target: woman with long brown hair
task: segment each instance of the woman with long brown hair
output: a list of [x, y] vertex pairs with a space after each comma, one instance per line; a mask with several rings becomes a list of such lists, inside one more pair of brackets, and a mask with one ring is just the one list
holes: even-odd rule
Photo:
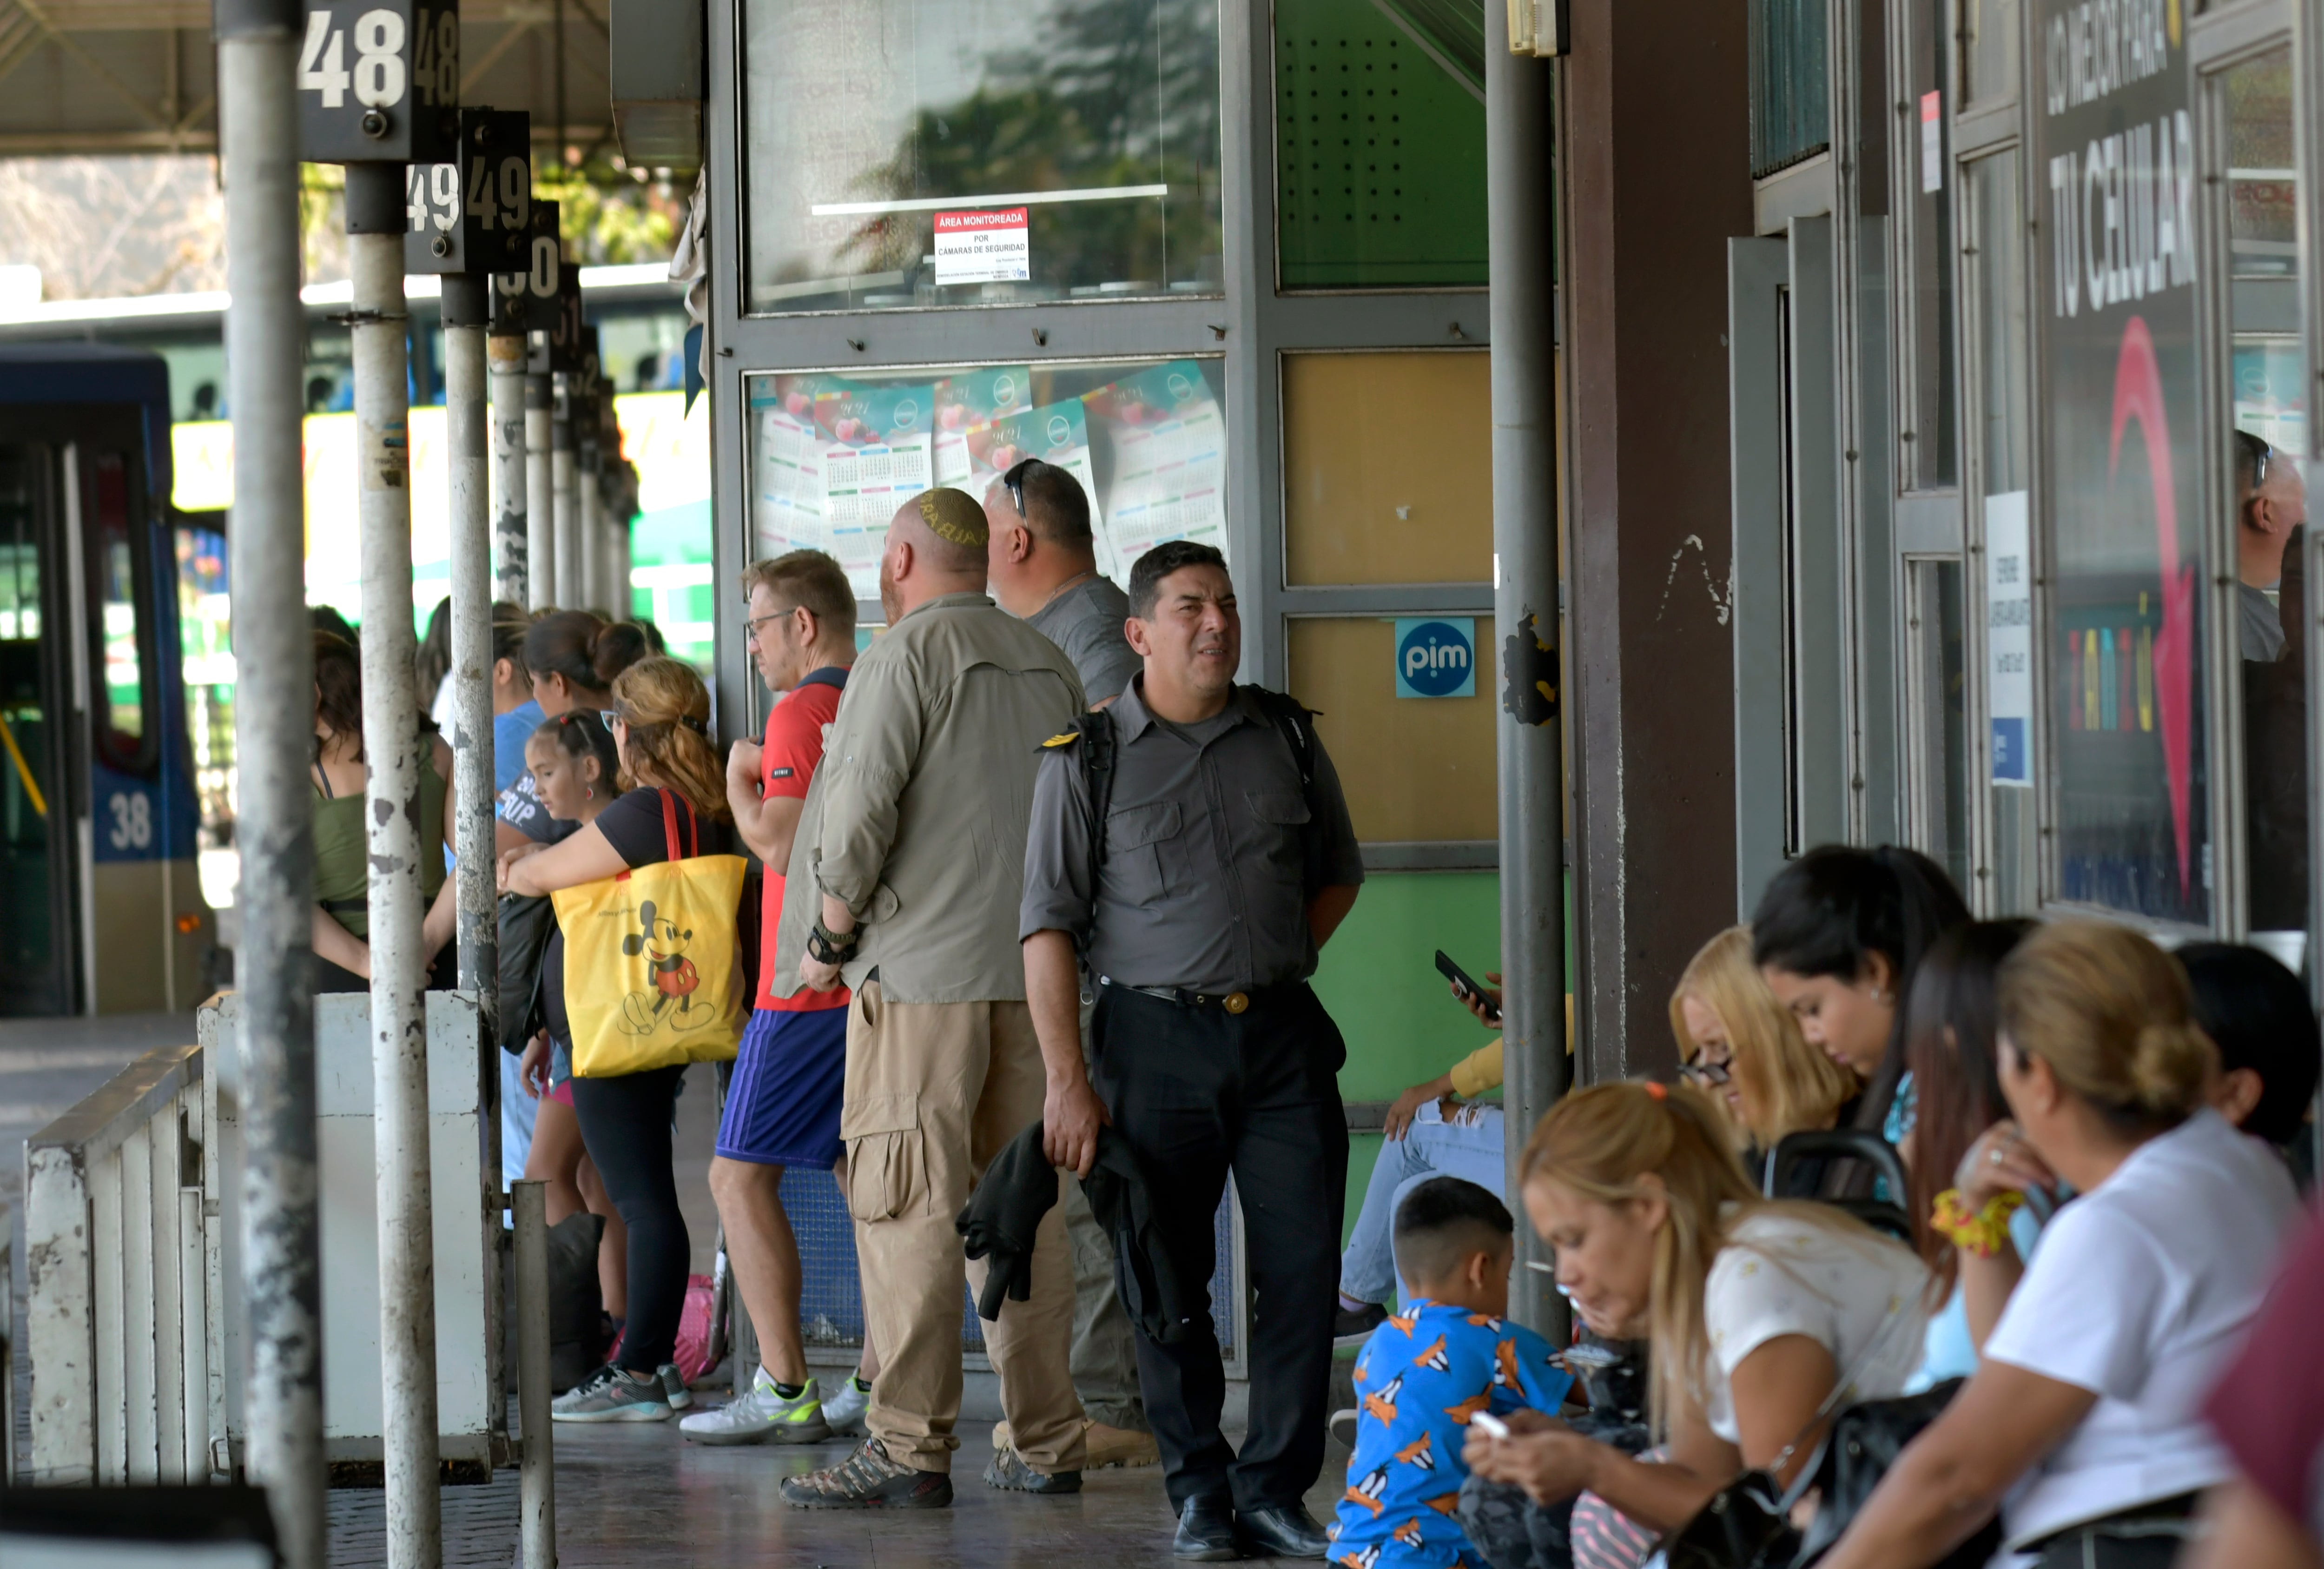
[[[678, 1202], [672, 1167], [671, 1118], [685, 1064], [626, 1075], [572, 1078], [573, 1105], [590, 1158], [628, 1231], [628, 1318], [615, 1360], [553, 1403], [556, 1419], [591, 1422], [667, 1420], [685, 1399], [684, 1385], [672, 1361], [690, 1260], [690, 1241]], [[506, 854], [501, 862], [503, 891], [540, 896], [671, 859], [666, 820], [674, 819], [681, 855], [733, 854], [733, 830], [724, 788], [724, 770], [708, 734], [709, 698], [698, 673], [678, 660], [653, 656], [638, 661], [613, 678], [608, 698], [622, 793], [593, 821], [554, 846], [532, 845]], [[543, 959], [542, 994], [549, 1037], [569, 1048], [571, 1035], [564, 988], [564, 943], [561, 930], [552, 935]], [[528, 1072], [537, 1052], [527, 1049]]]
[[[368, 777], [363, 730], [362, 673], [358, 651], [332, 632], [315, 632], [315, 757], [309, 772], [314, 788], [315, 909], [310, 931], [319, 992], [360, 992], [369, 987], [368, 896], [371, 876], [364, 802]], [[446, 874], [447, 856], [428, 850], [432, 844], [450, 849], [454, 815], [452, 750], [415, 714], [408, 743], [419, 753], [422, 896], [430, 901], [422, 924], [422, 957], [429, 964], [452, 938], [456, 894]]]

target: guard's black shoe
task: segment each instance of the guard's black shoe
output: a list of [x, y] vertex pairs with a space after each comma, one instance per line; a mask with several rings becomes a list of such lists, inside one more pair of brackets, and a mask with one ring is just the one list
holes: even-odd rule
[[1329, 1546], [1328, 1538], [1302, 1506], [1268, 1506], [1238, 1512], [1238, 1524], [1254, 1555], [1311, 1559], [1323, 1559]]
[[1368, 1304], [1360, 1308], [1351, 1309], [1342, 1306], [1334, 1308], [1333, 1333], [1335, 1345], [1361, 1343], [1389, 1316], [1388, 1307], [1379, 1304]]
[[1173, 1557], [1189, 1561], [1229, 1561], [1241, 1557], [1231, 1506], [1224, 1497], [1197, 1496], [1187, 1500], [1182, 1510], [1172, 1546]]

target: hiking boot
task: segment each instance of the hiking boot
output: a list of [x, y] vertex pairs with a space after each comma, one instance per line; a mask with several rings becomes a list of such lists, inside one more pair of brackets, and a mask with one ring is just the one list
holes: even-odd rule
[[784, 1481], [779, 1491], [786, 1502], [796, 1507], [822, 1509], [884, 1508], [932, 1509], [948, 1507], [954, 1497], [948, 1474], [920, 1471], [890, 1459], [878, 1438], [866, 1439], [842, 1464]]
[[762, 1367], [756, 1374], [752, 1389], [723, 1407], [685, 1417], [679, 1429], [687, 1440], [710, 1444], [736, 1444], [760, 1443], [804, 1444], [818, 1442], [829, 1436], [831, 1430], [823, 1410], [816, 1380], [809, 1380], [798, 1398], [785, 1399]]
[[836, 1390], [822, 1403], [823, 1415], [832, 1434], [856, 1434], [862, 1431], [871, 1393], [869, 1385], [861, 1382], [855, 1375], [844, 1377]]
[[674, 1363], [664, 1363], [656, 1371], [660, 1381], [669, 1403], [674, 1410], [685, 1410], [692, 1405], [693, 1399], [685, 1377]]
[[983, 1481], [992, 1488], [1047, 1495], [1077, 1494], [1083, 1487], [1082, 1472], [1077, 1470], [1045, 1473], [1035, 1469], [1011, 1447], [999, 1449], [983, 1473]]
[[665, 1421], [674, 1414], [659, 1378], [634, 1379], [622, 1371], [607, 1364], [551, 1403], [552, 1420], [591, 1423]]
[[[1120, 1428], [1087, 1418], [1084, 1419], [1084, 1470], [1093, 1471], [1119, 1467], [1132, 1468], [1159, 1463], [1158, 1444], [1149, 1432]], [[996, 1453], [1014, 1448], [1010, 1424], [1004, 1421], [994, 1425], [992, 1441]]]

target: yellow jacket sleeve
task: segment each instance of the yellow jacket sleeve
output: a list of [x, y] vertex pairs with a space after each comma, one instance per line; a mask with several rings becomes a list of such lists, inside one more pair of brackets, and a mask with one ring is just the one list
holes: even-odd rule
[[1503, 1076], [1503, 1041], [1498, 1038], [1453, 1066], [1449, 1075], [1454, 1093], [1464, 1098], [1474, 1098], [1501, 1084]]

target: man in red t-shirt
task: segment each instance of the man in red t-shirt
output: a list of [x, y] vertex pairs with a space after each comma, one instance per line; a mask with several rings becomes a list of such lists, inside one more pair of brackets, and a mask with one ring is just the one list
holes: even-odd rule
[[784, 1167], [838, 1169], [844, 1159], [840, 1126], [849, 994], [845, 989], [774, 995], [777, 930], [793, 838], [856, 651], [853, 589], [835, 559], [822, 551], [804, 549], [753, 565], [745, 574], [751, 649], [759, 675], [779, 699], [769, 715], [763, 744], [736, 741], [728, 761], [727, 797], [742, 839], [766, 867], [759, 992], [735, 1060], [709, 1177], [737, 1287], [759, 1337], [762, 1359], [749, 1394], [680, 1423], [687, 1438], [714, 1444], [816, 1442], [861, 1422], [876, 1364], [869, 1343], [857, 1375], [826, 1398], [807, 1370], [799, 1318], [802, 1273], [798, 1244], [779, 1195]]

